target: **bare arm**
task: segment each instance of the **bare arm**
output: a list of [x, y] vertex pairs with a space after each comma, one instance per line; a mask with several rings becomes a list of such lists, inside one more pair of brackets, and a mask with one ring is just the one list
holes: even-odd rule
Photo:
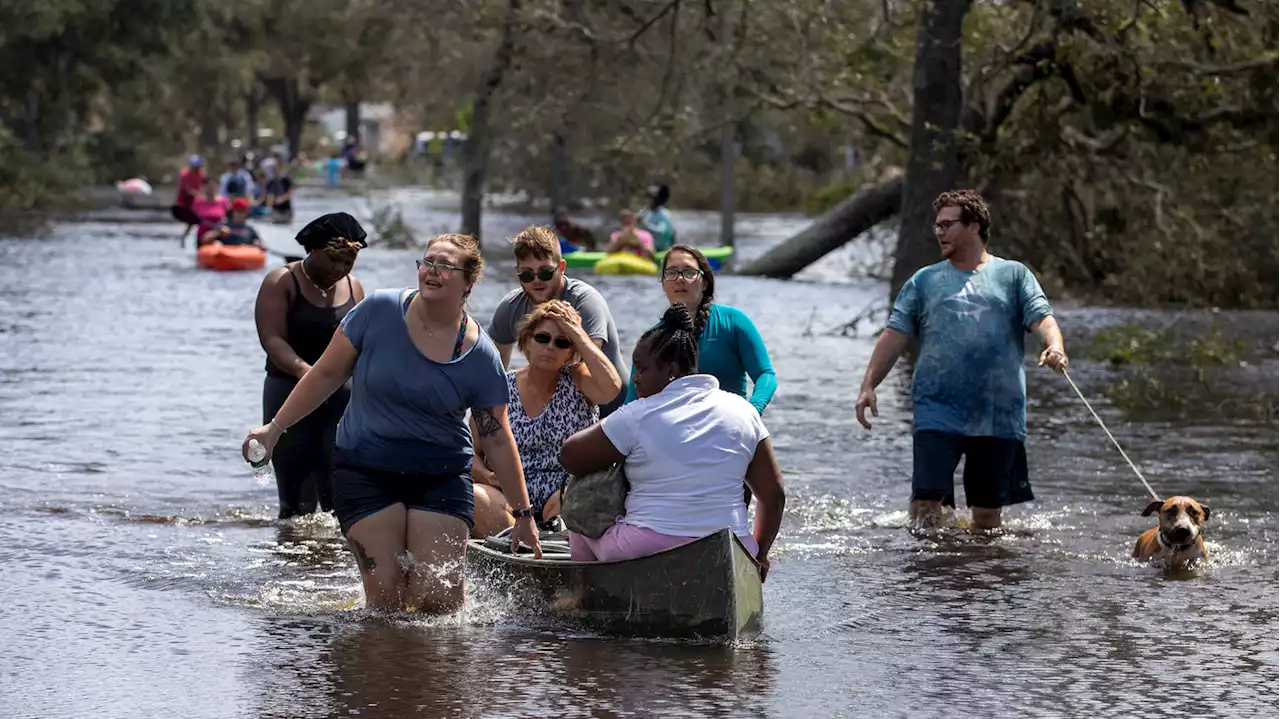
[[786, 500], [785, 493], [782, 483], [782, 473], [776, 458], [770, 438], [765, 438], [759, 442], [746, 474], [746, 481], [757, 501], [757, 507], [753, 530], [753, 535], [759, 546], [757, 560], [762, 566], [762, 580], [769, 566], [768, 553], [779, 532]]
[[858, 422], [867, 429], [871, 429], [871, 425], [864, 415], [869, 408], [873, 416], [878, 417], [877, 399], [875, 390], [888, 374], [908, 344], [909, 339], [907, 335], [896, 330], [885, 328], [875, 346], [864, 377], [855, 406]]
[[266, 449], [268, 459], [284, 431], [307, 416], [332, 395], [349, 377], [354, 366], [358, 353], [339, 326], [321, 358], [299, 381], [273, 419], [266, 424], [249, 432], [242, 445], [242, 453], [248, 461], [249, 442], [258, 440]]
[[357, 351], [339, 327], [335, 332], [328, 346], [320, 359], [301, 379], [275, 417], [274, 421], [281, 429], [286, 430], [307, 416], [329, 398], [350, 376], [358, 355]]
[[274, 270], [265, 277], [259, 291], [255, 306], [255, 320], [261, 345], [274, 365], [299, 379], [312, 367], [295, 353], [287, 338], [287, 315], [289, 303], [287, 276], [289, 272], [288, 266]]
[[483, 452], [480, 448], [474, 417], [469, 420], [469, 426], [473, 441], [477, 449], [472, 464], [472, 476], [473, 484], [481, 484], [501, 488], [497, 475], [484, 463]]
[[586, 396], [589, 401], [598, 406], [609, 403], [616, 398], [622, 388], [621, 380], [612, 364], [602, 351], [603, 341], [593, 340], [575, 319], [552, 313], [560, 329], [572, 340], [575, 350], [584, 361], [572, 369], [572, 377], [578, 389]]
[[497, 344], [503, 367], [508, 369], [514, 344]]
[[497, 476], [504, 494], [512, 507], [526, 507], [530, 505], [521, 462], [515, 442], [508, 423], [507, 405], [472, 409], [478, 445]]
[[365, 289], [360, 280], [353, 276], [349, 276], [352, 284], [353, 298], [357, 304], [364, 299], [366, 295]]
[[576, 433], [567, 440], [561, 449], [560, 458], [561, 464], [568, 473], [580, 476], [604, 469], [624, 460], [625, 456], [613, 445], [599, 423]]
[[[478, 443], [496, 474], [507, 503], [518, 510], [531, 507], [518, 450], [508, 422], [507, 405], [498, 406], [472, 409], [472, 415], [475, 425]], [[518, 519], [512, 535], [513, 553], [521, 541], [532, 548], [537, 558], [541, 558], [541, 550], [532, 517]]]
[[1030, 329], [1039, 334], [1044, 349], [1039, 356], [1038, 365], [1043, 366], [1048, 365], [1050, 368], [1065, 372], [1069, 361], [1065, 351], [1064, 342], [1060, 327], [1054, 315], [1047, 315], [1033, 325]]

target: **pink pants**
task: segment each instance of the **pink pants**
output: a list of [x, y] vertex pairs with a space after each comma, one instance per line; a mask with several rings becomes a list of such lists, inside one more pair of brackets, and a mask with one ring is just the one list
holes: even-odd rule
[[[570, 531], [569, 542], [572, 561], [614, 561], [645, 556], [688, 543], [698, 538], [662, 534], [650, 529], [628, 524], [619, 516], [614, 523], [601, 537], [593, 539]], [[752, 536], [740, 537], [743, 544], [754, 557], [758, 552], [758, 545]]]

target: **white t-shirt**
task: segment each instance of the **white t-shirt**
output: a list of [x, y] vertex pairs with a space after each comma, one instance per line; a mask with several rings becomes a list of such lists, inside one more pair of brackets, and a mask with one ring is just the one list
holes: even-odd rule
[[626, 523], [669, 535], [701, 538], [727, 526], [740, 536], [750, 536], [742, 486], [758, 444], [770, 435], [754, 406], [742, 397], [721, 390], [715, 376], [698, 374], [676, 379], [658, 394], [626, 404], [602, 421], [602, 428], [609, 440], [626, 458], [625, 467], [630, 486], [626, 501]]

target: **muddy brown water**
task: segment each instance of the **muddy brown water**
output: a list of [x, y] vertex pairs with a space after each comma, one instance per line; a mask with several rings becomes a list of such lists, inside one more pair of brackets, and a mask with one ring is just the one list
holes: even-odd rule
[[[360, 609], [359, 579], [331, 519], [274, 522], [275, 488], [258, 485], [237, 453], [240, 440], [259, 415], [263, 356], [253, 329], [252, 304], [262, 273], [202, 273], [176, 243], [182, 227], [111, 220], [59, 225], [40, 237], [0, 238], [0, 561], [7, 591], [0, 605], [0, 716], [241, 717], [433, 716], [692, 717], [1175, 716], [1274, 717], [1277, 709], [1277, 433], [1271, 404], [1277, 386], [1275, 313], [1187, 313], [1059, 308], [1077, 381], [1160, 492], [1193, 494], [1214, 507], [1207, 532], [1214, 561], [1194, 579], [1171, 579], [1126, 557], [1145, 520], [1145, 492], [1061, 378], [1029, 367], [1029, 454], [1037, 502], [1011, 510], [1007, 530], [994, 538], [949, 531], [922, 538], [904, 530], [911, 447], [906, 371], [896, 370], [881, 391], [881, 418], [870, 434], [856, 425], [851, 404], [874, 339], [823, 335], [884, 294], [883, 284], [845, 279], [857, 248], [838, 253], [793, 282], [722, 276], [719, 300], [748, 311], [768, 343], [781, 387], [766, 416], [785, 470], [790, 502], [768, 585], [763, 634], [736, 647], [608, 638], [537, 616], [502, 586], [476, 579], [466, 611], [445, 619], [373, 618]], [[1244, 363], [1214, 371], [1211, 394], [1186, 388], [1193, 405], [1130, 411], [1099, 396], [1122, 374], [1078, 353], [1099, 329], [1130, 321], [1174, 324], [1191, 332], [1215, 324], [1249, 342]], [[663, 299], [653, 278], [591, 278], [610, 302], [627, 345], [660, 314]], [[369, 288], [413, 283], [415, 251], [373, 248], [362, 254], [356, 270]], [[453, 228], [457, 209], [448, 195], [405, 190], [408, 221], [423, 235]], [[741, 254], [754, 256], [804, 221], [796, 216], [743, 216]], [[499, 260], [473, 297], [475, 315], [485, 321], [514, 280]], [[310, 191], [297, 200], [300, 217], [354, 206], [346, 196]], [[677, 212], [684, 237], [714, 236], [716, 216]], [[496, 238], [538, 218], [490, 212], [485, 231]], [[290, 229], [263, 224], [269, 245], [293, 252]]]

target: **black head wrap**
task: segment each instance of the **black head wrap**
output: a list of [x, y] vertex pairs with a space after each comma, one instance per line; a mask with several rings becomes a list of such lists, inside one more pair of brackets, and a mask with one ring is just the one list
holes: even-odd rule
[[324, 214], [309, 223], [294, 238], [309, 252], [318, 249], [328, 247], [344, 248], [350, 246], [361, 248], [367, 247], [366, 232], [355, 218], [344, 212]]

